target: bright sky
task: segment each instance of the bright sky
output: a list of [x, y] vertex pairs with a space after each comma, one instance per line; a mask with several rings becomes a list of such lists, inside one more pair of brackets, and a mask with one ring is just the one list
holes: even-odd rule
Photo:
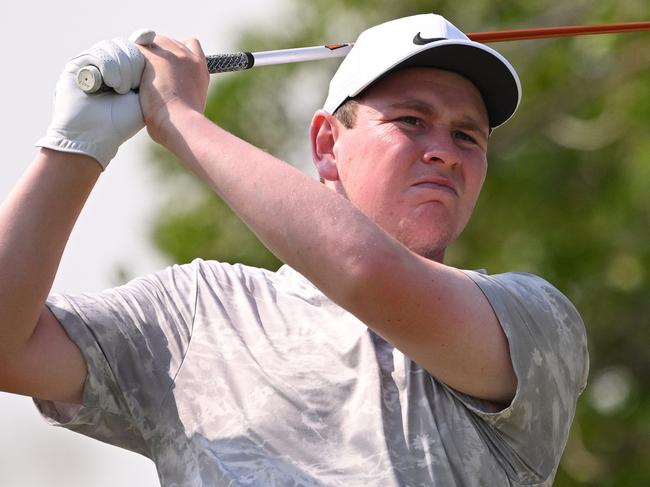
[[[201, 41], [207, 54], [237, 50], [232, 37], [239, 29], [272, 23], [283, 0], [239, 0], [235, 2], [120, 0], [99, 3], [64, 0], [46, 1], [10, 0], [3, 3], [3, 14], [0, 18], [0, 37], [5, 65], [0, 78], [0, 97], [3, 116], [0, 120], [0, 129], [5, 145], [0, 170], [0, 198], [4, 199], [35, 154], [34, 142], [44, 133], [50, 117], [54, 85], [66, 59], [104, 38], [126, 37], [137, 28], [148, 27], [180, 39], [195, 37]], [[148, 140], [144, 131], [123, 147], [102, 177], [84, 210], [70, 240], [54, 285], [54, 292], [98, 291], [114, 284], [113, 274], [117, 265], [123, 265], [137, 275], [157, 270], [166, 262], [153, 251], [147, 240], [148, 222], [156, 207], [156, 185], [146, 160], [148, 156]], [[159, 485], [153, 464], [141, 457], [46, 424], [40, 417], [28, 398], [0, 393], [0, 487], [82, 486], [105, 487], [111, 486], [146, 487]], [[267, 46], [260, 46], [259, 50], [274, 49]]]

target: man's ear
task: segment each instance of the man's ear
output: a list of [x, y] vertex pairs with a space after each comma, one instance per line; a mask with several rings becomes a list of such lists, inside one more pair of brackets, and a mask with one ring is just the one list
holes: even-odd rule
[[341, 127], [337, 119], [332, 115], [322, 110], [318, 110], [314, 115], [311, 122], [310, 133], [312, 156], [313, 162], [322, 180], [335, 181], [339, 179], [335, 150], [335, 144]]

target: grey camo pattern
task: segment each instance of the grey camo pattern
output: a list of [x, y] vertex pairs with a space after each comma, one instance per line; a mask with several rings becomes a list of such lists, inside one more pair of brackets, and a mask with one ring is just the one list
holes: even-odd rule
[[89, 368], [82, 407], [35, 400], [40, 411], [51, 423], [145, 455], [157, 464], [161, 487], [216, 486], [406, 486], [550, 486], [566, 443], [577, 400], [587, 381], [588, 359], [585, 327], [573, 305], [555, 288], [537, 276], [515, 273], [496, 275], [465, 271], [483, 291], [494, 309], [507, 336], [518, 381], [517, 396], [507, 408], [497, 412], [493, 406], [445, 386], [340, 307], [331, 302], [305, 278], [286, 265], [276, 273], [250, 267], [199, 260], [171, 268], [101, 293], [50, 297], [48, 305], [83, 352]]

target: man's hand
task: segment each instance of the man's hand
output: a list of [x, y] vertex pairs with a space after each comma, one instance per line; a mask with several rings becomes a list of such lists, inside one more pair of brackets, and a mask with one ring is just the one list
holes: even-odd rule
[[[104, 169], [115, 155], [120, 145], [135, 134], [145, 125], [137, 95], [133, 90], [139, 87], [145, 63], [144, 57], [133, 41], [146, 42], [147, 36], [141, 30], [132, 35], [131, 40], [119, 39], [101, 41], [68, 62], [57, 82], [53, 117], [45, 136], [37, 142], [37, 146], [44, 147], [59, 151], [84, 154], [92, 157], [98, 161]], [[95, 65], [102, 74], [105, 84], [113, 90], [97, 94], [87, 95], [76, 85], [76, 76], [80, 68], [88, 65]]]
[[149, 134], [157, 142], [166, 147], [175, 134], [174, 115], [180, 111], [195, 111], [202, 114], [205, 107], [209, 77], [204, 53], [199, 43], [195, 38], [183, 42], [157, 35], [152, 45], [141, 50], [147, 60], [140, 88], [140, 103]]

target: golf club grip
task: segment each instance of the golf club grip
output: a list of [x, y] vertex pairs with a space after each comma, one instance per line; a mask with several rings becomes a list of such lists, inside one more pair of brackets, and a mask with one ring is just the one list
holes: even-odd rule
[[237, 53], [213, 55], [206, 56], [206, 60], [209, 73], [211, 74], [244, 70], [253, 67], [254, 63], [254, 56], [249, 52], [239, 52]]
[[[255, 64], [254, 56], [249, 52], [240, 52], [228, 54], [210, 55], [206, 57], [206, 63], [210, 74], [237, 71], [249, 69]], [[95, 66], [90, 65], [81, 68], [77, 75], [77, 85], [85, 92], [89, 94], [94, 93], [100, 93], [112, 90], [104, 84], [100, 70]]]

